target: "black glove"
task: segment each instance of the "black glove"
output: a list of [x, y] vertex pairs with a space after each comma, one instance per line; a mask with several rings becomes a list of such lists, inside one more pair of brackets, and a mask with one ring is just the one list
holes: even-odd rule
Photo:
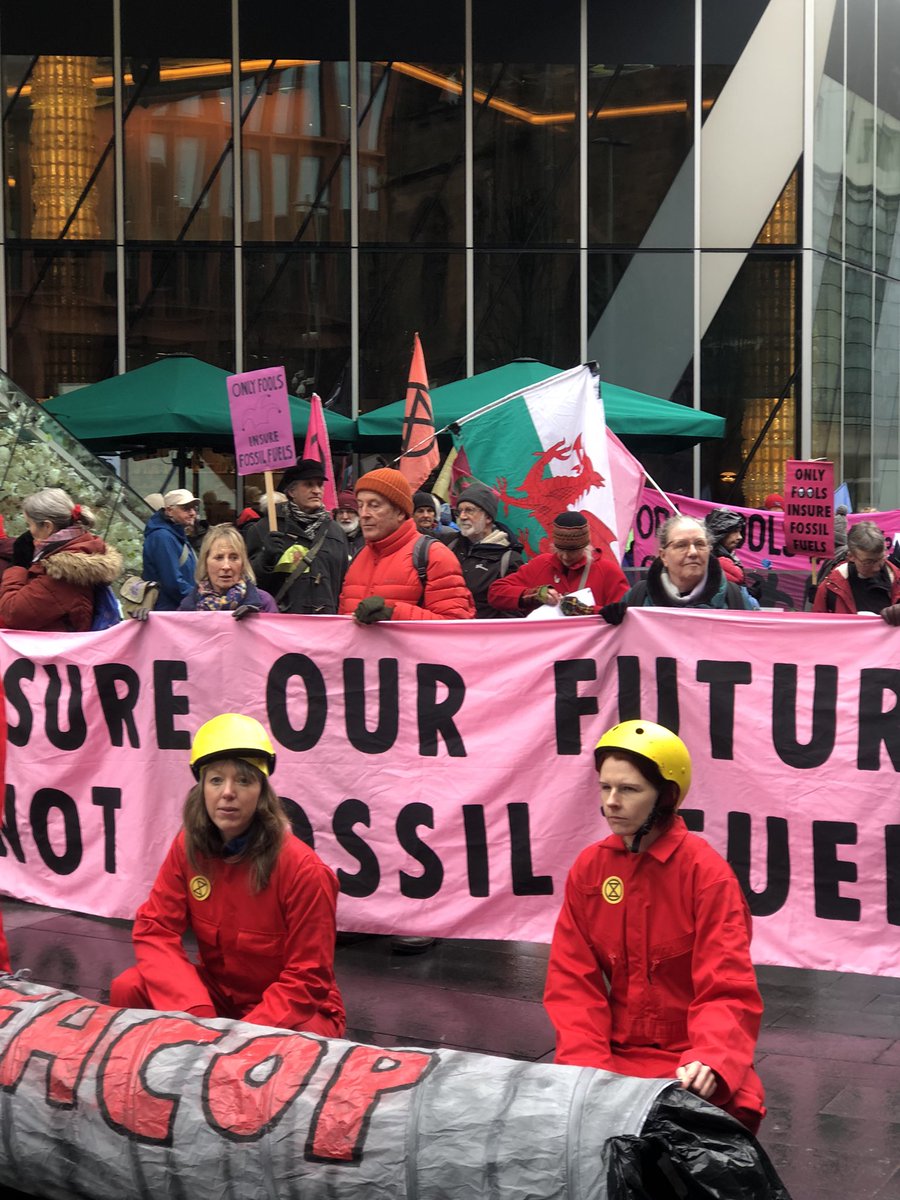
[[233, 618], [238, 622], [253, 613], [258, 613], [260, 610], [260, 606], [256, 604], [246, 603], [237, 607], [232, 613]]
[[379, 596], [370, 596], [361, 601], [354, 612], [354, 618], [358, 623], [367, 625], [384, 620], [390, 620], [393, 613], [393, 607], [386, 605], [384, 599]]
[[270, 552], [276, 552], [279, 556], [293, 543], [293, 539], [286, 532], [277, 531], [271, 531], [265, 535], [264, 542], [266, 550]]
[[15, 539], [12, 549], [12, 565], [28, 568], [32, 565], [35, 549], [34, 537], [30, 531], [26, 531]]
[[900, 625], [900, 604], [895, 604], [882, 609], [880, 615], [889, 625], [896, 626]]
[[622, 622], [627, 611], [627, 605], [622, 600], [605, 605], [600, 608], [599, 613], [602, 619], [607, 623], [611, 625], [620, 625]]

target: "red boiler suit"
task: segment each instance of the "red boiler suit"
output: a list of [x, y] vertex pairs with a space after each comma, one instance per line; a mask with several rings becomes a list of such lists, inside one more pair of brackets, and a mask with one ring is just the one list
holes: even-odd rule
[[[191, 1012], [203, 1016], [217, 1015], [273, 1027], [306, 1031], [329, 1037], [342, 1036], [345, 1030], [344, 1008], [334, 975], [335, 914], [338, 883], [332, 871], [302, 842], [288, 831], [266, 888], [259, 892], [252, 891], [250, 863], [206, 860], [194, 870], [187, 859], [183, 830], [174, 840], [147, 900], [138, 911], [133, 931], [137, 965], [113, 981], [110, 992], [111, 1005]], [[201, 965], [195, 966], [184, 951], [182, 936], [189, 925], [197, 938]], [[197, 877], [210, 883], [208, 897], [197, 899], [206, 889]]]
[[676, 1068], [697, 1060], [711, 1067], [720, 1081], [711, 1099], [755, 1132], [765, 1113], [763, 1087], [752, 1066], [763, 1007], [750, 957], [751, 921], [745, 898], [729, 865], [703, 839], [689, 832], [679, 816], [669, 828], [645, 850], [633, 855], [617, 834], [583, 850], [570, 871], [551, 947], [544, 1001], [556, 1031], [556, 1063], [598, 1067], [636, 1077], [674, 1077]]

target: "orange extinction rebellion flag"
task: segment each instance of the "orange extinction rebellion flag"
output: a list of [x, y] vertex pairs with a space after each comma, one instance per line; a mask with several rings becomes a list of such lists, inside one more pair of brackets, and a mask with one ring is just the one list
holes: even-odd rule
[[398, 467], [414, 491], [418, 490], [439, 463], [439, 453], [434, 431], [433, 413], [423, 351], [418, 333], [416, 333], [406, 396], [406, 407], [402, 433], [401, 454]]

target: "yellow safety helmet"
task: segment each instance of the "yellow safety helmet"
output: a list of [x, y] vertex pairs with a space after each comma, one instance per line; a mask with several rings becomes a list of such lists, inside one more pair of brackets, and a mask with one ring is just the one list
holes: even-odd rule
[[595, 748], [595, 760], [599, 769], [601, 751], [625, 750], [643, 756], [654, 763], [664, 779], [676, 783], [679, 793], [675, 808], [680, 805], [689, 790], [691, 779], [691, 761], [689, 752], [683, 741], [673, 732], [661, 725], [644, 720], [629, 720], [615, 725], [601, 736]]
[[274, 772], [276, 760], [275, 752], [268, 734], [260, 722], [253, 718], [242, 714], [226, 713], [210, 719], [197, 730], [192, 743], [190, 765], [195, 778], [199, 780], [202, 767], [211, 761], [224, 758], [238, 758], [249, 761], [268, 777]]

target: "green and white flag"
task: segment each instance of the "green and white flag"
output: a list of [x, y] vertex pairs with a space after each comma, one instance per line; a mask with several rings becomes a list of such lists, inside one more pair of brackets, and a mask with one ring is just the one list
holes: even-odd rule
[[522, 542], [528, 557], [551, 549], [550, 533], [554, 518], [565, 510], [583, 511], [590, 525], [592, 545], [609, 546], [616, 557], [621, 557], [633, 521], [643, 483], [643, 468], [606, 427], [598, 379], [588, 366], [580, 366], [551, 377], [469, 415], [458, 422], [457, 447], [464, 454], [470, 476], [495, 489], [499, 497], [498, 520], [514, 531]]

